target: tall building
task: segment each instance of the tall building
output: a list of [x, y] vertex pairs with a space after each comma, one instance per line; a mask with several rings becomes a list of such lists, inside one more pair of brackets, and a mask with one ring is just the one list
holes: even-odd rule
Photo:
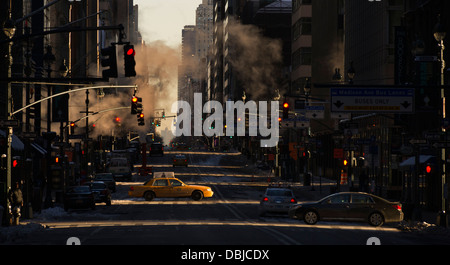
[[189, 25], [184, 27], [182, 31], [181, 61], [181, 64], [178, 69], [178, 101], [185, 101], [189, 103], [189, 104], [193, 103], [193, 86], [195, 82], [195, 63], [197, 59], [195, 55], [196, 48], [196, 27], [192, 25]]

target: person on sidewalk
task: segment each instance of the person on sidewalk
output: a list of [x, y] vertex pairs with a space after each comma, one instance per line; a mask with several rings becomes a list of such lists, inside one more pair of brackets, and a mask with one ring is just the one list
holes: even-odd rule
[[21, 209], [23, 205], [23, 196], [22, 192], [20, 188], [19, 182], [16, 182], [15, 187], [15, 188], [10, 191], [9, 198], [12, 211], [13, 224], [15, 225], [19, 225], [19, 220]]

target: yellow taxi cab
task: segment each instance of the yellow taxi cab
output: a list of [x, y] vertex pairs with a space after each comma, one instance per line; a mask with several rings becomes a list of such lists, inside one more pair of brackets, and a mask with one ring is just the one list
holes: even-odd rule
[[192, 185], [188, 185], [184, 183], [180, 180], [174, 177], [173, 172], [166, 172], [170, 174], [163, 173], [158, 176], [156, 176], [143, 184], [144, 185], [131, 186], [128, 195], [131, 197], [142, 197], [149, 202], [155, 198], [173, 198], [190, 197], [194, 200], [198, 201], [204, 198], [212, 197], [214, 193], [210, 187], [206, 186]]
[[188, 161], [186, 156], [182, 154], [180, 154], [173, 157], [173, 167], [178, 166], [183, 166], [188, 167]]

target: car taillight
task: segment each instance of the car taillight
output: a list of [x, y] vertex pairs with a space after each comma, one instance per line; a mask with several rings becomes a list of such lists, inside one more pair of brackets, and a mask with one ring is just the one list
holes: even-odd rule
[[130, 188], [130, 191], [134, 191], [134, 187], [132, 185]]
[[391, 206], [393, 207], [393, 208], [399, 211], [402, 211], [402, 206], [397, 204]]
[[291, 198], [290, 202], [292, 203], [296, 203], [297, 202], [295, 198]]
[[265, 202], [267, 202], [269, 200], [268, 197], [264, 197], [263, 200]]

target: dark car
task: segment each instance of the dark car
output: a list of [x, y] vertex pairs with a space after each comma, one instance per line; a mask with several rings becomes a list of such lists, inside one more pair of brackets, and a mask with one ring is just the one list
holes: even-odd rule
[[316, 202], [299, 204], [290, 208], [289, 213], [290, 217], [305, 221], [305, 223], [313, 225], [320, 220], [340, 220], [361, 221], [365, 221], [374, 226], [381, 226], [385, 223], [392, 222], [399, 222], [403, 220], [402, 204], [395, 202], [391, 202], [377, 196], [371, 194], [356, 192], [345, 192], [330, 195]]
[[83, 185], [89, 186], [92, 191], [94, 195], [95, 202], [105, 202], [109, 207], [111, 204], [111, 193], [107, 186], [104, 182], [99, 181], [96, 181], [92, 182], [87, 182]]
[[188, 167], [188, 161], [186, 156], [182, 154], [180, 154], [173, 157], [173, 167], [178, 166], [183, 166]]
[[64, 208], [66, 211], [70, 208], [88, 208], [95, 209], [95, 203], [94, 194], [93, 192], [89, 186], [75, 186], [73, 187], [69, 187], [65, 193], [64, 196]]
[[100, 181], [104, 182], [107, 186], [112, 192], [116, 192], [116, 182], [112, 173], [96, 173], [93, 180], [96, 181]]
[[160, 143], [153, 143], [150, 145], [149, 152], [150, 156], [156, 155], [163, 156], [164, 154], [163, 149], [163, 145]]
[[259, 216], [263, 216], [267, 213], [280, 213], [287, 214], [291, 206], [298, 202], [297, 201], [294, 195], [292, 190], [290, 188], [274, 187], [268, 187], [266, 191], [260, 202], [259, 209]]

